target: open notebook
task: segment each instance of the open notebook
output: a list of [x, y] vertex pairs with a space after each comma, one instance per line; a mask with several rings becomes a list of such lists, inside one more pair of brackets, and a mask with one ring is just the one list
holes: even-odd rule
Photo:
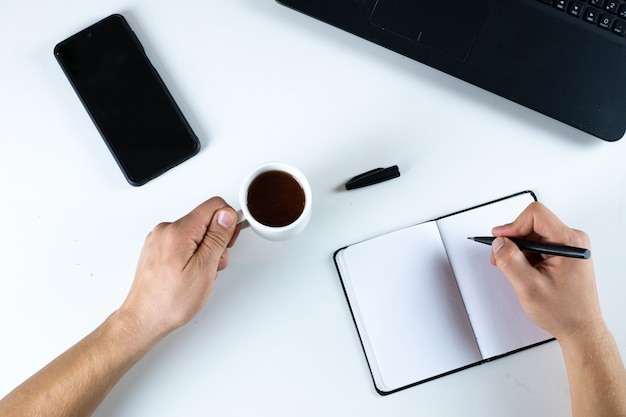
[[537, 326], [527, 317], [507, 279], [489, 262], [490, 246], [470, 241], [466, 237], [490, 235], [492, 227], [512, 221], [535, 199], [531, 192], [523, 192], [507, 198], [406, 228], [340, 249], [335, 254], [336, 264], [377, 391], [383, 395], [551, 340], [552, 336]]

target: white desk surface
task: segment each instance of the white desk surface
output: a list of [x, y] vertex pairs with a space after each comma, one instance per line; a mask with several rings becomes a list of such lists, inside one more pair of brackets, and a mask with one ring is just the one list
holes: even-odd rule
[[[308, 175], [314, 191], [313, 215], [309, 228], [295, 240], [279, 243], [264, 241], [249, 231], [243, 232], [205, 310], [187, 326], [174, 333], [131, 370], [96, 412], [96, 416], [260, 416], [358, 415], [363, 416], [569, 416], [569, 389], [558, 343], [552, 343], [382, 398], [375, 392], [332, 259], [333, 250], [359, 240], [526, 189], [531, 189], [567, 223], [590, 233], [603, 313], [622, 351], [626, 354], [625, 276], [626, 140], [610, 144], [267, 0], [183, 0], [176, 2], [141, 0], [112, 0], [100, 3], [66, 0], [6, 2], [0, 15], [0, 176], [2, 187], [0, 259], [0, 397], [99, 325], [125, 298], [145, 236], [158, 222], [177, 219], [212, 195], [221, 195], [236, 207], [239, 182], [259, 162], [281, 160], [298, 166]], [[52, 55], [53, 45], [99, 19], [118, 11], [126, 16], [202, 141], [200, 154], [141, 188], [129, 187]], [[348, 193], [340, 188], [347, 179], [371, 168], [398, 164], [403, 176], [390, 182]]]

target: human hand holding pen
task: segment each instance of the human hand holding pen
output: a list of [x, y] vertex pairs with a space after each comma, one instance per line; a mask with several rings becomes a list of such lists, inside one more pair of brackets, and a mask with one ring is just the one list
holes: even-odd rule
[[588, 328], [592, 328], [603, 322], [598, 301], [593, 265], [591, 259], [584, 261], [522, 252], [509, 238], [520, 238], [542, 242], [548, 242], [581, 247], [589, 247], [589, 238], [584, 232], [571, 229], [564, 224], [548, 209], [540, 203], [532, 203], [512, 223], [494, 228], [491, 233], [501, 239], [496, 239], [492, 245], [491, 263], [499, 267], [509, 280], [516, 292], [524, 309], [531, 319], [559, 339], [566, 338]]
[[592, 260], [576, 259], [522, 252], [508, 237], [589, 248], [589, 239], [586, 233], [566, 227], [553, 213], [540, 203], [532, 203], [512, 223], [494, 228], [491, 233], [498, 238], [492, 244], [491, 262], [501, 270], [513, 286], [523, 308], [531, 319], [553, 335], [558, 340], [562, 350], [569, 378], [573, 416], [609, 416], [626, 415], [626, 373], [616, 344], [602, 317], [596, 286]]

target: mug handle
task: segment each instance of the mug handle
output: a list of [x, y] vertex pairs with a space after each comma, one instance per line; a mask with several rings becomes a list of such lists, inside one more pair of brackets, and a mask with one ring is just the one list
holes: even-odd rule
[[240, 224], [241, 226], [241, 230], [242, 230], [250, 226], [250, 224], [246, 218], [245, 215], [242, 210], [238, 210], [237, 213], [237, 224]]

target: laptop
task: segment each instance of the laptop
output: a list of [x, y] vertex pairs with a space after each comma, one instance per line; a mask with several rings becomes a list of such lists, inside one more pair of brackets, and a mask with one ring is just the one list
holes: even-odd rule
[[623, 138], [626, 128], [626, 0], [308, 0], [277, 0], [282, 4], [432, 67], [607, 141], [616, 141]]

